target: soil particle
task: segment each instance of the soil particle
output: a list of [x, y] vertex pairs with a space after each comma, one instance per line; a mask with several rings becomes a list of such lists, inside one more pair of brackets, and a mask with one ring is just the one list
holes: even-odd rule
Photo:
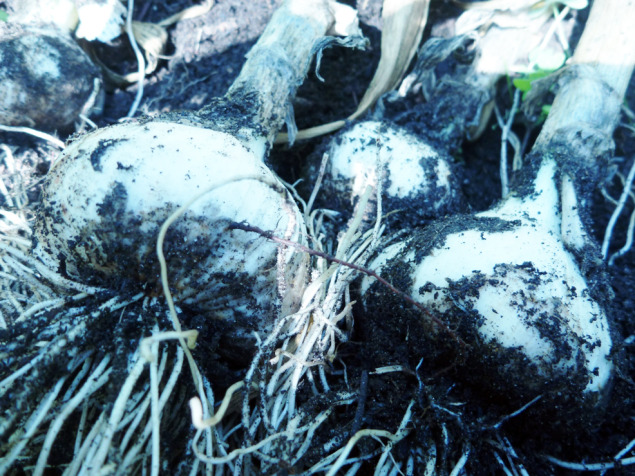
[[[99, 140], [97, 147], [90, 153], [89, 159], [93, 168], [97, 172], [102, 171], [101, 160], [103, 154], [105, 150], [112, 146], [116, 142], [110, 139]], [[126, 138], [122, 140], [127, 140]]]

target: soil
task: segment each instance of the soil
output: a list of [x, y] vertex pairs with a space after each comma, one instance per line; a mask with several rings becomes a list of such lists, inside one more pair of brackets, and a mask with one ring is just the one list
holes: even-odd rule
[[[538, 402], [533, 410], [496, 426], [502, 417], [528, 402], [517, 402], [516, 408], [474, 386], [459, 382], [451, 361], [448, 368], [425, 374], [416, 370], [423, 356], [406, 343], [400, 323], [391, 323], [382, 334], [379, 325], [369, 340], [367, 326], [355, 324], [351, 339], [338, 350], [338, 360], [330, 370], [337, 375], [345, 361], [350, 388], [359, 389], [360, 403], [339, 414], [331, 431], [350, 436], [355, 428], [380, 428], [395, 431], [410, 401], [414, 398], [413, 432], [394, 450], [400, 455], [407, 455], [410, 449], [433, 438], [444, 453], [445, 466], [436, 468], [439, 474], [449, 473], [465, 448], [471, 447], [464, 474], [504, 474], [499, 462], [501, 442], [507, 441], [517, 452], [516, 467], [523, 466], [530, 474], [572, 474], [545, 460], [544, 453], [566, 461], [583, 462], [611, 461], [635, 436], [635, 251], [630, 251], [606, 268], [614, 295], [610, 309], [617, 340], [615, 359], [619, 369], [604, 412], [570, 426], [561, 423], [558, 406], [566, 403], [554, 401]], [[168, 29], [169, 42], [157, 69], [146, 78], [139, 112], [147, 114], [197, 109], [224, 93], [240, 71], [245, 55], [265, 26], [280, 0], [218, 0], [207, 14], [178, 22]], [[363, 95], [378, 62], [381, 25], [381, 0], [348, 1], [358, 8], [364, 32], [371, 42], [367, 52], [337, 48], [325, 50], [320, 69], [321, 82], [313, 72], [299, 91], [293, 108], [299, 129], [347, 117]], [[462, 177], [462, 186], [472, 211], [484, 210], [497, 200], [500, 188], [499, 178], [500, 128], [491, 125], [477, 142], [462, 144], [452, 152]], [[56, 154], [54, 146], [22, 134], [0, 133], [0, 142], [11, 147], [19, 170], [31, 172], [31, 186], [24, 192], [33, 205], [38, 201], [38, 185]], [[315, 139], [289, 147], [279, 146], [272, 151], [269, 163], [283, 179], [292, 183], [304, 177], [307, 159], [325, 140]], [[115, 122], [127, 114], [137, 92], [136, 83], [125, 87], [109, 85], [102, 115], [93, 119], [99, 127]], [[92, 46], [93, 53], [119, 74], [135, 71], [134, 56], [124, 36], [109, 45]], [[198, 2], [190, 0], [136, 0], [134, 19], [154, 23]], [[617, 129], [614, 170], [626, 176], [635, 154], [635, 137], [632, 131], [623, 126]], [[206, 329], [201, 316], [191, 315], [189, 325], [202, 331], [199, 340], [211, 344], [198, 350], [200, 357], [219, 365], [228, 355], [219, 355], [216, 346], [222, 329]], [[600, 243], [614, 206], [598, 189], [593, 202], [593, 234]], [[233, 360], [208, 370], [216, 375], [221, 389], [244, 372], [243, 361]], [[448, 3], [432, 3], [428, 25], [444, 25], [459, 12]], [[611, 252], [618, 251], [627, 237], [628, 217], [634, 208], [632, 202], [627, 205], [615, 229]], [[423, 100], [412, 96], [386, 113], [396, 119]], [[606, 180], [605, 188], [612, 197], [618, 197], [622, 187], [616, 174]], [[375, 375], [371, 372], [378, 367], [401, 364], [407, 371]], [[635, 81], [626, 100], [631, 110], [635, 110]], [[1, 176], [10, 183], [10, 171], [0, 163]], [[611, 474], [632, 474], [627, 466]], [[0, 197], [0, 207], [11, 210], [11, 205]], [[306, 399], [307, 408], [324, 404]], [[521, 138], [526, 129], [519, 122], [517, 130]], [[362, 468], [363, 473], [372, 472], [370, 463]], [[633, 118], [624, 117], [624, 123], [633, 124]], [[503, 92], [500, 101], [510, 101]], [[334, 426], [339, 422], [347, 422], [345, 427]], [[64, 140], [69, 134], [59, 132]]]

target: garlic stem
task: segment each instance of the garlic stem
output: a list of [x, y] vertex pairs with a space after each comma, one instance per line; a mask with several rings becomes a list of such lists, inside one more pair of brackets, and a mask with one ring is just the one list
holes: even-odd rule
[[225, 96], [232, 103], [243, 106], [249, 104], [253, 109], [251, 113], [253, 122], [270, 143], [286, 119], [292, 120], [290, 115], [291, 107], [290, 98], [293, 98], [297, 89], [304, 79], [311, 63], [311, 58], [318, 41], [328, 34], [338, 32], [358, 34], [357, 17], [352, 14], [353, 10], [332, 0], [287, 0], [274, 14], [264, 32], [247, 56], [247, 60], [237, 78]]
[[536, 147], [544, 149], [554, 137], [566, 129], [579, 132], [582, 128], [589, 128], [606, 136], [609, 140], [619, 120], [619, 113], [623, 99], [635, 65], [635, 29], [632, 24], [635, 17], [635, 0], [595, 0], [584, 30], [571, 62], [572, 70], [568, 75], [571, 79], [560, 89], [554, 101], [548, 117], [536, 142]]
[[582, 36], [576, 48], [572, 61], [576, 64], [587, 64], [593, 67], [601, 78], [621, 96], [625, 94], [635, 63], [635, 29], [632, 24], [635, 19], [635, 0], [596, 0], [593, 5]]

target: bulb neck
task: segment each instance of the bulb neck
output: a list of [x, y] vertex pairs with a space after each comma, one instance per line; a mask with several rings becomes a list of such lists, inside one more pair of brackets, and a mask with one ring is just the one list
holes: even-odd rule
[[[295, 127], [291, 102], [306, 76], [310, 66], [313, 54], [319, 49], [320, 40], [331, 34], [360, 35], [355, 11], [332, 0], [286, 0], [275, 12], [262, 35], [247, 55], [247, 59], [238, 77], [220, 102], [235, 109], [242, 109], [244, 114], [237, 119], [244, 122], [250, 122], [253, 127], [270, 145], [284, 123]], [[219, 104], [213, 104], [199, 111], [201, 116], [208, 118], [214, 114]], [[345, 29], [342, 25], [347, 23], [349, 27]]]

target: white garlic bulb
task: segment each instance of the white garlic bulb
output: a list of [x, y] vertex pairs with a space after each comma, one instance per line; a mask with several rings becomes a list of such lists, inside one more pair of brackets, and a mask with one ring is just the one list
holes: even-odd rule
[[8, 14], [8, 22], [14, 24], [40, 26], [44, 25], [51, 26], [55, 26], [60, 30], [66, 33], [71, 33], [77, 26], [78, 21], [77, 8], [77, 0], [4, 0]]
[[303, 218], [287, 190], [264, 163], [270, 144], [289, 113], [289, 102], [308, 71], [315, 44], [342, 22], [351, 24], [351, 33], [357, 35], [355, 11], [329, 0], [286, 0], [275, 13], [251, 52], [238, 77], [225, 96], [214, 100], [199, 112], [173, 113], [136, 123], [123, 123], [89, 133], [73, 142], [54, 165], [44, 186], [42, 205], [35, 228], [35, 255], [50, 267], [78, 280], [115, 288], [131, 281], [151, 294], [161, 294], [156, 246], [160, 228], [174, 212], [187, 206], [187, 212], [169, 227], [164, 247], [169, 283], [178, 304], [202, 311], [206, 316], [231, 322], [238, 338], [268, 329], [277, 316], [294, 311], [305, 284], [308, 257], [288, 248], [282, 248], [256, 233], [230, 228], [233, 222], [244, 222], [288, 240], [303, 242], [306, 235]]
[[[470, 370], [468, 378], [495, 390], [498, 395], [510, 395], [530, 398], [544, 392], [560, 392], [580, 400], [596, 401], [606, 392], [613, 373], [611, 357], [612, 341], [609, 322], [601, 303], [594, 299], [586, 278], [564, 242], [571, 229], [570, 223], [563, 223], [554, 160], [545, 159], [534, 182], [534, 189], [521, 196], [511, 195], [491, 210], [471, 216], [459, 216], [423, 229], [410, 238], [385, 249], [371, 266], [389, 281], [399, 280], [408, 287], [404, 290], [457, 333], [471, 348], [467, 360]], [[368, 277], [361, 286], [366, 312], [380, 315], [398, 308], [388, 291]], [[431, 347], [447, 345], [448, 333], [435, 325], [427, 326]], [[420, 313], [421, 322], [428, 322], [428, 317]]]
[[[147, 293], [160, 293], [159, 270], [156, 254], [157, 235], [163, 222], [180, 207], [202, 194], [169, 229], [164, 247], [170, 284], [178, 303], [209, 312], [210, 317], [233, 318], [255, 329], [253, 319], [269, 318], [282, 303], [290, 308], [304, 281], [305, 259], [291, 250], [281, 248], [256, 234], [227, 229], [231, 223], [244, 221], [290, 240], [303, 241], [304, 220], [288, 192], [262, 162], [263, 144], [255, 142], [251, 148], [228, 134], [198, 127], [157, 121], [145, 123], [121, 124], [96, 131], [70, 144], [50, 171], [35, 235], [37, 242], [34, 253], [50, 267], [82, 281], [102, 284], [127, 278], [147, 287]], [[220, 184], [207, 194], [203, 192]]]
[[[376, 190], [378, 180], [382, 180], [382, 210], [384, 214], [395, 212], [386, 219], [394, 227], [411, 227], [420, 225], [431, 218], [442, 216], [461, 208], [464, 200], [453, 170], [452, 158], [441, 153], [410, 132], [386, 122], [374, 121], [364, 121], [355, 124], [332, 139], [326, 149], [329, 159], [324, 185], [324, 194], [329, 202], [327, 206], [333, 207], [349, 216], [368, 186]], [[365, 215], [374, 220], [374, 201]]]

